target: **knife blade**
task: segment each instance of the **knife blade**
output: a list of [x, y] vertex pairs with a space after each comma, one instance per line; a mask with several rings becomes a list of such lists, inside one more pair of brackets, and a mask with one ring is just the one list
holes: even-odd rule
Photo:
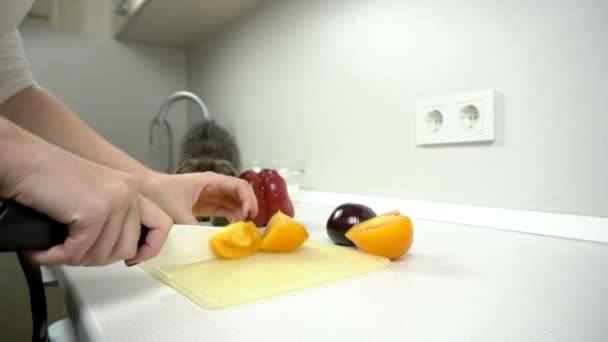
[[154, 267], [187, 264], [211, 260], [217, 258], [210, 246], [209, 241], [210, 237], [224, 228], [221, 228], [202, 225], [173, 225], [165, 243], [160, 251], [158, 255], [142, 263], [146, 266]]

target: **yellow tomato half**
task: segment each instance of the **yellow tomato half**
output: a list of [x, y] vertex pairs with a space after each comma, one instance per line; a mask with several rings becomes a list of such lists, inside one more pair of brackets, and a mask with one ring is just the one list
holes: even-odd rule
[[347, 231], [345, 236], [355, 244], [360, 249], [368, 253], [386, 257], [392, 260], [396, 259], [405, 254], [411, 247], [413, 240], [413, 227], [411, 221], [408, 217], [402, 215], [397, 211], [393, 211], [364, 221], [354, 226]]
[[210, 238], [210, 244], [214, 253], [220, 257], [231, 259], [237, 259], [251, 255], [258, 251], [261, 244], [261, 235], [254, 223], [250, 221], [246, 222], [241, 221], [230, 224]]
[[304, 226], [290, 217], [279, 211], [275, 214], [274, 214], [268, 222], [266, 229], [262, 237], [261, 250], [268, 252], [289, 252], [294, 250], [301, 246], [309, 237], [307, 230]]

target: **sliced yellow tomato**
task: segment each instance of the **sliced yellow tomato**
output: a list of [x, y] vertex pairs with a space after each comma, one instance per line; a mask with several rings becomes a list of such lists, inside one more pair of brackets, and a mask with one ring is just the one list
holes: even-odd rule
[[411, 221], [408, 217], [402, 215], [397, 211], [393, 211], [364, 221], [350, 228], [344, 235], [355, 244], [357, 248], [368, 253], [386, 257], [392, 260], [399, 258], [409, 250], [413, 241], [413, 227]]
[[275, 214], [274, 214], [268, 222], [266, 229], [262, 237], [261, 250], [268, 252], [289, 252], [294, 250], [301, 246], [309, 237], [309, 234], [304, 226], [290, 217], [279, 211]]
[[254, 223], [250, 221], [246, 222], [241, 221], [230, 224], [220, 231], [211, 237], [209, 242], [213, 251], [217, 256], [230, 259], [237, 259], [252, 255], [253, 254], [258, 251], [261, 243], [261, 235]]

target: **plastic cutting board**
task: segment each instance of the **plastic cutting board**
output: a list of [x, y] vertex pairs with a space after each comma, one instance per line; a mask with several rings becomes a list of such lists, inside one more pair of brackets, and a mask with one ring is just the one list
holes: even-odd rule
[[236, 260], [217, 259], [192, 264], [155, 267], [142, 265], [142, 268], [206, 309], [220, 309], [266, 298], [387, 268], [391, 265], [388, 259], [364, 253], [352, 248], [338, 246], [309, 240], [297, 250], [289, 253], [272, 253], [258, 252], [252, 256]]

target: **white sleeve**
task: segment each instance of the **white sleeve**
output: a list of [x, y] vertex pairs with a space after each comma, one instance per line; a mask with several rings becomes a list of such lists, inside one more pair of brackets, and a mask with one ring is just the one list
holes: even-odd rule
[[9, 98], [25, 88], [34, 84], [34, 80], [29, 68], [22, 44], [21, 38], [17, 29], [13, 29], [0, 37], [0, 104]]

